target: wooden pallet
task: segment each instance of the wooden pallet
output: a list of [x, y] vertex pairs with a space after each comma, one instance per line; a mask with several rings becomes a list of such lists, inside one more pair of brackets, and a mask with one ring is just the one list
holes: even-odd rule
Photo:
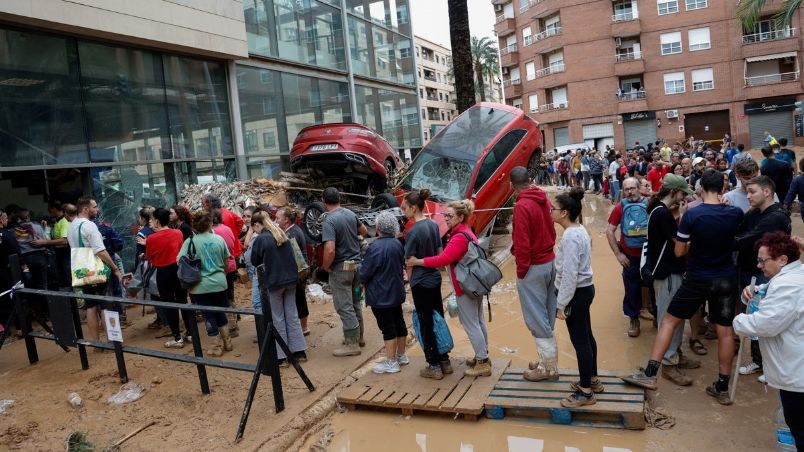
[[523, 369], [508, 369], [496, 384], [485, 404], [487, 418], [502, 419], [508, 417], [517, 417], [537, 421], [559, 424], [598, 427], [608, 427], [641, 430], [645, 429], [644, 407], [645, 399], [644, 389], [629, 385], [616, 377], [617, 373], [602, 370], [600, 376], [605, 388], [604, 393], [596, 394], [597, 404], [576, 408], [563, 408], [559, 401], [570, 394], [570, 383], [579, 379], [577, 369], [560, 369], [561, 378], [557, 381], [529, 382], [522, 377]]
[[509, 360], [492, 360], [492, 377], [468, 377], [464, 375], [465, 365], [462, 360], [452, 359], [454, 372], [441, 380], [426, 379], [419, 376], [419, 372], [425, 365], [424, 357], [410, 357], [411, 363], [403, 367], [400, 373], [379, 375], [369, 372], [338, 394], [337, 401], [350, 409], [375, 409], [397, 411], [409, 416], [417, 412], [435, 414], [461, 415], [464, 419], [475, 420], [482, 414], [487, 397], [505, 370], [510, 364]]

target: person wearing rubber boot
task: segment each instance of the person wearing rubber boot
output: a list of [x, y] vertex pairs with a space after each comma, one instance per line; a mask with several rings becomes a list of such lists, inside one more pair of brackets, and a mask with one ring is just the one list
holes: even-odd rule
[[340, 193], [335, 187], [327, 187], [323, 193], [323, 200], [328, 212], [322, 228], [322, 239], [324, 246], [322, 268], [330, 274], [329, 282], [332, 289], [333, 301], [336, 310], [341, 319], [344, 333], [343, 345], [332, 352], [334, 356], [351, 356], [361, 354], [363, 327], [362, 307], [358, 289], [359, 285], [357, 262], [360, 257], [360, 235], [366, 236], [367, 232], [366, 227], [360, 223], [355, 213], [340, 206]]
[[529, 365], [529, 369], [524, 371], [523, 377], [529, 381], [557, 380], [559, 376], [557, 369], [557, 348], [554, 333], [556, 305], [556, 296], [554, 284], [556, 275], [554, 246], [556, 239], [555, 227], [551, 218], [551, 204], [543, 190], [531, 184], [527, 171], [524, 167], [519, 166], [511, 170], [510, 179], [516, 198], [513, 214], [512, 253], [515, 259], [517, 276], [516, 284], [523, 316], [526, 326], [535, 340], [539, 359]]

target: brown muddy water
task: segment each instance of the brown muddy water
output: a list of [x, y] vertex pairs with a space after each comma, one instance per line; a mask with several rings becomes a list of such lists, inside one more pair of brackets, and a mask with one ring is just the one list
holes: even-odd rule
[[[733, 451], [752, 451], [771, 450], [774, 446], [774, 433], [771, 418], [777, 403], [777, 392], [758, 383], [755, 375], [740, 377], [736, 403], [729, 407], [719, 406], [703, 389], [717, 377], [716, 341], [704, 341], [710, 353], [702, 357], [701, 369], [685, 371], [695, 380], [691, 387], [678, 387], [660, 378], [659, 389], [653, 395], [653, 404], [675, 417], [676, 425], [668, 430], [648, 429], [641, 431], [551, 425], [524, 420], [494, 420], [482, 418], [477, 422], [418, 414], [411, 416], [370, 411], [350, 411], [334, 414], [308, 436], [299, 450], [326, 450], [335, 452], [454, 451], [458, 452], [489, 451], [527, 452], [554, 451], [572, 452], [581, 451], [623, 452], [628, 451], [699, 451], [716, 448]], [[605, 230], [612, 203], [590, 193], [584, 201], [585, 224], [593, 241], [593, 263], [596, 297], [592, 307], [593, 329], [598, 345], [598, 367], [602, 369], [626, 372], [645, 365], [656, 329], [647, 321], [642, 320], [642, 334], [637, 338], [629, 338], [626, 333], [628, 322], [622, 313], [622, 285], [619, 267], [606, 242]], [[514, 281], [514, 267], [510, 260], [503, 266], [504, 278], [491, 296], [495, 319], [489, 325], [491, 359], [510, 359], [512, 367], [524, 367], [535, 358], [535, 343], [523, 323]], [[559, 368], [578, 368], [565, 324], [559, 320], [555, 326], [559, 347]], [[472, 356], [471, 346], [457, 318], [447, 318], [455, 343], [453, 358]], [[800, 216], [793, 217], [794, 233], [804, 233]], [[422, 356], [421, 348], [415, 343], [407, 352], [413, 356]], [[412, 378], [418, 378], [418, 369], [402, 368]], [[694, 356], [687, 348], [685, 335], [684, 351]]]

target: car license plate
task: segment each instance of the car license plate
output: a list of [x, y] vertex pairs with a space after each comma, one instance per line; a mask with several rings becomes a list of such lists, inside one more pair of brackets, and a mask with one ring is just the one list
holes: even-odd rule
[[338, 148], [338, 144], [322, 144], [318, 145], [314, 145], [309, 148], [312, 152], [313, 151], [336, 150]]

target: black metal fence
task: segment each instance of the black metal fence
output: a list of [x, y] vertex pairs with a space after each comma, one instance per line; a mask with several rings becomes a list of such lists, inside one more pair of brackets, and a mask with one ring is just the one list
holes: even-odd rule
[[[257, 272], [262, 301], [262, 311], [245, 308], [203, 306], [195, 304], [188, 304], [84, 294], [73, 291], [56, 291], [21, 288], [13, 289], [11, 293], [13, 304], [11, 320], [15, 317], [21, 330], [25, 344], [29, 363], [34, 364], [39, 361], [36, 339], [42, 339], [56, 342], [65, 352], [69, 352], [71, 347], [77, 348], [82, 369], [86, 370], [90, 366], [86, 347], [114, 350], [121, 383], [126, 383], [128, 379], [124, 354], [131, 354], [173, 361], [195, 364], [202, 394], [211, 393], [206, 371], [207, 366], [240, 371], [251, 372], [253, 376], [236, 437], [236, 442], [242, 438], [260, 374], [271, 377], [276, 413], [284, 410], [285, 405], [276, 349], [277, 345], [282, 348], [294, 368], [310, 391], [316, 389], [273, 325], [269, 301], [264, 283], [264, 268], [260, 266]], [[188, 322], [194, 354], [190, 355], [127, 345], [117, 341], [105, 342], [84, 338], [77, 301], [79, 299], [100, 301], [108, 306], [116, 305], [140, 305], [185, 311], [215, 312], [254, 316], [258, 338], [259, 354], [255, 364], [209, 358], [204, 356], [196, 321]], [[25, 301], [28, 296], [38, 296], [46, 298], [51, 325], [44, 319], [38, 318]], [[14, 281], [23, 281], [18, 256], [13, 255], [8, 258]], [[33, 331], [32, 321], [39, 323], [45, 332]]]

